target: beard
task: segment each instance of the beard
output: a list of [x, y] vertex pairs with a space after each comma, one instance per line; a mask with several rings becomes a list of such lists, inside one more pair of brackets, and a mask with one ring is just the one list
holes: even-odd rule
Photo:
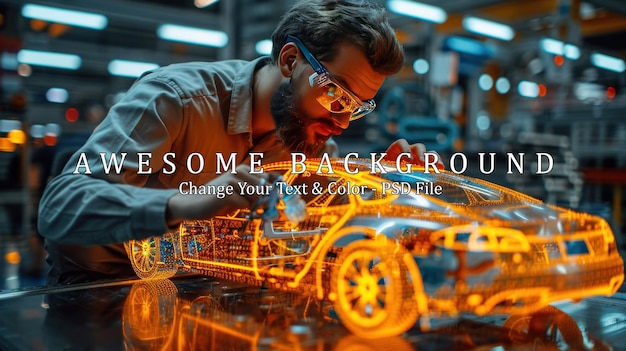
[[282, 83], [273, 95], [271, 101], [271, 112], [273, 116], [277, 130], [276, 130], [278, 139], [293, 152], [299, 152], [303, 153], [308, 157], [318, 157], [325, 143], [328, 138], [319, 137], [315, 135], [309, 137], [307, 129], [311, 122], [311, 119], [305, 117], [295, 105], [296, 100], [293, 87], [291, 81], [288, 83]]

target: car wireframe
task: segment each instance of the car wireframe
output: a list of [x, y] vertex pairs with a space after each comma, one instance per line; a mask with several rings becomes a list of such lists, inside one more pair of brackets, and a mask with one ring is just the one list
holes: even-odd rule
[[266, 350], [285, 350], [292, 351], [318, 349], [323, 351], [325, 340], [312, 330], [321, 323], [323, 316], [315, 304], [315, 297], [276, 290], [259, 289], [252, 286], [230, 286], [208, 283], [201, 293], [181, 292], [171, 280], [145, 280], [133, 284], [124, 303], [122, 318], [122, 329], [125, 350]]
[[[179, 271], [195, 272], [220, 278], [303, 293], [313, 293], [318, 299], [331, 301], [341, 323], [349, 330], [360, 337], [375, 338], [401, 334], [417, 324], [428, 329], [430, 317], [455, 315], [466, 312], [481, 315], [496, 313], [524, 314], [536, 311], [552, 302], [566, 299], [577, 301], [589, 296], [614, 294], [624, 282], [624, 267], [610, 226], [600, 217], [554, 206], [499, 185], [442, 170], [436, 171], [383, 162], [376, 165], [364, 159], [310, 159], [297, 167], [291, 162], [279, 162], [263, 165], [264, 171], [281, 174], [280, 184], [275, 183], [271, 198], [264, 206], [238, 210], [228, 215], [183, 222], [177, 231], [143, 240], [127, 242], [125, 246], [134, 269], [141, 279], [167, 278]], [[302, 216], [290, 215], [291, 204], [304, 210]]]

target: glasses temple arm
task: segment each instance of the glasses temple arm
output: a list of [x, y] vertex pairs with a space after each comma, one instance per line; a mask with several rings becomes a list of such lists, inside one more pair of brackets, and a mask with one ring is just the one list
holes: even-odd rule
[[291, 42], [295, 43], [305, 57], [305, 58], [311, 65], [316, 72], [320, 74], [326, 72], [326, 70], [321, 64], [306, 47], [299, 38], [291, 35], [287, 35], [287, 42]]

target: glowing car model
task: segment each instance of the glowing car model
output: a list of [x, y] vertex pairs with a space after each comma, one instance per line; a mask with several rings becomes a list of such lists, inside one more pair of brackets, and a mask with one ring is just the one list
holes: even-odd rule
[[[137, 275], [149, 279], [170, 277], [180, 269], [243, 282], [305, 293], [312, 292], [320, 299], [331, 300], [342, 324], [359, 336], [374, 338], [400, 334], [414, 326], [419, 319], [422, 326], [427, 328], [429, 316], [450, 315], [466, 312], [482, 315], [493, 313], [531, 313], [554, 301], [566, 299], [578, 300], [593, 295], [613, 295], [624, 281], [624, 267], [611, 229], [602, 218], [549, 205], [505, 187], [443, 171], [439, 173], [417, 169], [410, 172], [391, 163], [373, 166], [369, 161], [338, 159], [329, 163], [310, 159], [298, 168], [288, 161], [264, 165], [264, 171], [282, 173], [281, 182], [274, 185], [270, 205], [207, 219], [183, 222], [177, 232], [126, 243], [127, 252]], [[296, 195], [306, 204], [304, 217], [290, 215], [290, 204]]]

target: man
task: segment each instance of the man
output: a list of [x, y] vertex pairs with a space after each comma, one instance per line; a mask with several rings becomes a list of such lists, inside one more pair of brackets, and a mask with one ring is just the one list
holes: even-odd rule
[[[235, 194], [221, 198], [214, 195], [184, 195], [177, 190], [182, 181], [215, 186], [233, 185], [237, 190], [237, 182], [259, 185], [267, 175], [250, 173], [250, 154], [263, 154], [263, 163], [290, 158], [290, 152], [303, 152], [310, 156], [319, 155], [332, 136], [341, 134], [351, 121], [368, 113], [376, 106], [372, 99], [381, 87], [385, 78], [400, 71], [404, 58], [402, 49], [386, 19], [384, 9], [366, 1], [305, 0], [294, 5], [284, 16], [272, 36], [273, 48], [271, 58], [262, 57], [250, 62], [239, 60], [174, 64], [144, 75], [134, 83], [122, 100], [114, 106], [83, 147], [74, 154], [61, 174], [50, 183], [41, 201], [39, 211], [39, 230], [46, 239], [51, 268], [48, 284], [68, 283], [134, 275], [121, 243], [133, 239], [141, 239], [170, 231], [185, 219], [206, 218], [238, 208], [250, 207], [258, 197]], [[401, 152], [411, 152], [416, 164], [424, 151], [422, 145], [410, 145], [401, 139], [390, 146], [388, 156], [393, 158]], [[217, 174], [218, 155], [223, 155], [226, 161], [235, 152], [237, 171]], [[121, 170], [107, 169], [101, 155], [107, 160], [113, 155], [126, 157]]]

